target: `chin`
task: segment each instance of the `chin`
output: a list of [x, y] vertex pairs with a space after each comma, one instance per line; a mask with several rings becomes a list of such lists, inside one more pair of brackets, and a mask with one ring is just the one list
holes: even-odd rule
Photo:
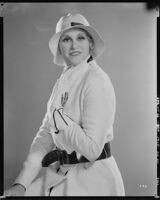
[[72, 65], [76, 66], [77, 65], [84, 61], [85, 59], [80, 58], [78, 59], [72, 59], [71, 61]]

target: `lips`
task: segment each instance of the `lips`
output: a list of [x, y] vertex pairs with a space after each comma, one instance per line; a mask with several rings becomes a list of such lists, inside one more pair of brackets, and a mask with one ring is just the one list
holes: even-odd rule
[[71, 57], [72, 56], [76, 56], [80, 54], [82, 52], [78, 51], [72, 51], [74, 52], [70, 52]]

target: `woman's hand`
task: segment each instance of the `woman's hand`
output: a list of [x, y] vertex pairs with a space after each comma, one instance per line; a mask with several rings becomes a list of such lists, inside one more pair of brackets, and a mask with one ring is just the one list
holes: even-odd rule
[[14, 185], [9, 189], [4, 192], [4, 196], [24, 196], [25, 191], [25, 187], [20, 184], [16, 184]]

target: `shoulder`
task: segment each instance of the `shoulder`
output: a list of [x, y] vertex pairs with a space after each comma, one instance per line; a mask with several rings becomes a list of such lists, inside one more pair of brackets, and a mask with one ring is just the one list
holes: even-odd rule
[[97, 100], [99, 103], [106, 102], [105, 104], [110, 103], [115, 106], [116, 104], [116, 97], [114, 88], [111, 80], [107, 73], [98, 65], [96, 63], [92, 63], [91, 67], [89, 71], [85, 85], [84, 95], [87, 99], [87, 97], [97, 99]]
[[113, 86], [110, 78], [106, 72], [105, 72], [95, 61], [90, 63], [90, 71], [89, 69], [86, 81], [86, 87], [88, 86], [99, 87], [103, 88], [104, 87], [105, 89], [109, 87], [112, 87], [113, 89]]

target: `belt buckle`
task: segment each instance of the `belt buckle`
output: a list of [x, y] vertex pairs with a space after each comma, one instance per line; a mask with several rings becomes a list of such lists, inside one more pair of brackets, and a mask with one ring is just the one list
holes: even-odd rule
[[60, 165], [69, 164], [69, 157], [66, 151], [64, 150], [57, 149], [57, 157], [60, 164]]
[[69, 157], [69, 156], [65, 150], [63, 152], [62, 150], [63, 163], [64, 164], [70, 164]]
[[61, 166], [62, 164], [63, 166], [64, 162], [63, 157], [62, 150], [57, 149], [57, 158]]

